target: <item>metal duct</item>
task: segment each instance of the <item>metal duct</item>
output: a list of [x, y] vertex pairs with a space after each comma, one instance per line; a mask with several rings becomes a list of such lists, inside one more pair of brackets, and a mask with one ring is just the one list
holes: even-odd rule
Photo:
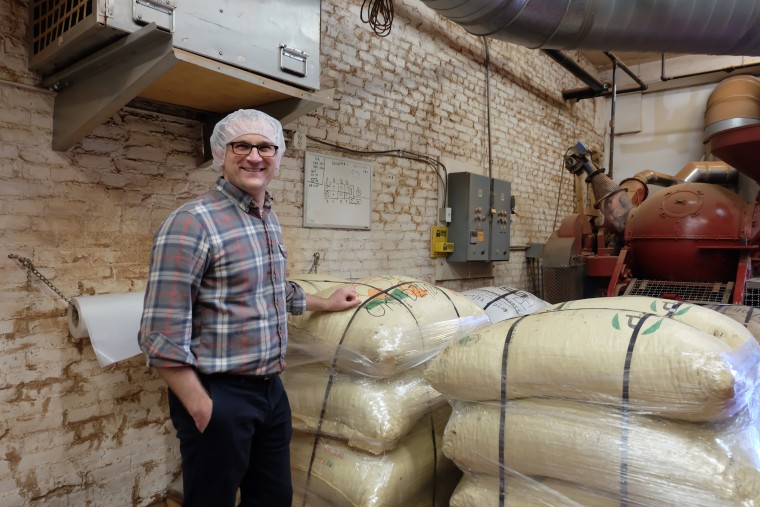
[[531, 48], [658, 52], [725, 55], [760, 55], [760, 0], [669, 0], [647, 1], [619, 0], [421, 0], [428, 6], [474, 35], [491, 37]]
[[634, 207], [640, 205], [647, 197], [649, 193], [648, 185], [655, 185], [667, 187], [683, 183], [699, 182], [721, 184], [736, 184], [738, 177], [738, 170], [721, 161], [698, 161], [688, 163], [674, 176], [647, 169], [637, 173], [633, 176], [620, 182], [620, 187], [625, 189]]
[[731, 185], [736, 184], [738, 180], [738, 171], [724, 162], [720, 161], [701, 161], [697, 162], [691, 162], [685, 165], [674, 177], [688, 183], [695, 182], [699, 182]]

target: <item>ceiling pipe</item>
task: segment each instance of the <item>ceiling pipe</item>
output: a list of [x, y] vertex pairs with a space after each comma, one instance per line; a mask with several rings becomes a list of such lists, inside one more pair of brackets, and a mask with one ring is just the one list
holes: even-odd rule
[[741, 65], [734, 65], [692, 73], [682, 74], [674, 76], [666, 76], [666, 70], [665, 72], [666, 62], [665, 54], [661, 54], [661, 73], [660, 80], [664, 82], [665, 81], [701, 76], [723, 72], [730, 74], [736, 71], [759, 66], [757, 62]]
[[615, 86], [600, 82], [571, 59], [558, 50], [548, 50], [544, 49], [542, 52], [548, 55], [582, 81], [588, 85], [588, 87], [579, 89], [563, 90], [562, 95], [564, 100], [579, 100], [613, 95], [623, 93], [641, 92], [647, 90], [648, 86], [628, 67], [615, 55], [608, 51], [603, 53], [609, 58], [613, 65], [613, 85], [616, 84], [614, 77], [614, 69], [619, 68], [622, 70], [636, 82], [638, 86], [621, 90], [617, 90]]
[[611, 112], [609, 124], [610, 129], [609, 134], [608, 172], [609, 179], [613, 179], [614, 161], [614, 151], [615, 131], [617, 92], [617, 73], [618, 63], [617, 58], [611, 61], [613, 65], [612, 70], [612, 83], [611, 106]]
[[755, 56], [760, 55], [760, 0], [665, 0], [654, 2], [633, 2], [629, 0], [421, 0], [429, 7], [474, 35], [490, 37], [530, 48], [569, 50], [573, 49], [590, 50]]
[[638, 84], [640, 91], [644, 91], [648, 89], [648, 85], [644, 82], [628, 67], [615, 55], [608, 51], [604, 51], [604, 53], [610, 60], [613, 64], [613, 66], [616, 65], [622, 70], [633, 80]]
[[[577, 89], [563, 90], [562, 94], [563, 100], [575, 100], [579, 101], [585, 99], [610, 96], [612, 93], [609, 88], [605, 91], [601, 92], [596, 92], [589, 88], [581, 88]], [[636, 86], [627, 88], [617, 89], [617, 95], [629, 93], [641, 93], [642, 91], [641, 87]]]
[[551, 58], [588, 86], [588, 88], [592, 93], [596, 93], [600, 95], [607, 91], [608, 87], [609, 86], [602, 83], [572, 59], [568, 57], [560, 51], [547, 49], [549, 50], [542, 50], [542, 52]]

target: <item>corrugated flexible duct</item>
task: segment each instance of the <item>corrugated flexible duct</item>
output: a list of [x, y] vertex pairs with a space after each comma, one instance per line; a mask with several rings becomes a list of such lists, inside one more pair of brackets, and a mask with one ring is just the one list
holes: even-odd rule
[[473, 35], [490, 37], [530, 48], [660, 52], [726, 55], [760, 55], [760, 0], [422, 0], [426, 5], [462, 27]]

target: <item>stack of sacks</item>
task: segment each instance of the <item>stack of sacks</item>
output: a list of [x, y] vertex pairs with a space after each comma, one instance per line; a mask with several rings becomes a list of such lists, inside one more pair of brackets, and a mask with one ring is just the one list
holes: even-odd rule
[[[288, 368], [282, 377], [291, 403], [294, 432], [291, 448], [294, 489], [297, 507], [334, 506], [368, 507], [395, 506], [446, 506], [460, 473], [456, 466], [441, 453], [440, 444], [444, 427], [451, 410], [445, 399], [424, 380], [422, 365], [453, 340], [490, 323], [483, 310], [460, 294], [416, 279], [394, 276], [367, 278], [350, 282], [362, 302], [359, 307], [343, 312], [314, 312], [307, 317], [289, 320]], [[293, 344], [312, 357], [312, 364], [291, 365], [290, 349]], [[317, 293], [326, 298], [340, 285]]]
[[499, 404], [464, 402], [456, 406], [444, 434], [444, 453], [469, 473], [489, 477], [490, 484], [483, 485], [475, 503], [462, 503], [455, 499], [467, 489], [466, 481], [452, 496], [452, 507], [474, 507], [497, 506], [503, 490], [506, 505], [523, 505], [515, 498], [509, 497], [509, 478], [500, 483], [502, 470], [515, 470], [525, 475], [558, 479], [572, 483], [572, 487], [556, 491], [570, 500], [586, 505], [579, 495], [594, 490], [601, 501], [607, 495], [610, 502], [599, 505], [614, 505], [706, 507], [755, 506], [760, 502], [760, 474], [758, 470], [756, 420], [737, 420], [736, 435], [733, 428], [688, 423], [632, 413], [606, 406], [568, 400], [531, 398], [506, 402], [503, 407]]
[[[352, 280], [348, 285], [357, 291], [362, 304], [352, 311], [338, 312], [312, 312], [304, 318], [289, 319], [289, 347], [294, 344], [314, 351], [315, 360], [323, 361], [344, 371], [352, 371], [372, 376], [387, 377], [421, 364], [436, 354], [454, 338], [490, 323], [483, 310], [461, 294], [426, 282], [403, 276], [386, 276]], [[340, 284], [315, 294], [327, 298]]]
[[[316, 294], [323, 291], [332, 290], [341, 285], [350, 284], [349, 280], [339, 277], [328, 275], [308, 273], [309, 274], [300, 274], [288, 277], [288, 281], [294, 282], [304, 289], [305, 294]], [[328, 347], [324, 347], [321, 354], [317, 354], [318, 350], [315, 346], [305, 346], [297, 342], [291, 341], [288, 346], [288, 364], [290, 367], [313, 362], [319, 360], [328, 360], [332, 355]], [[288, 315], [289, 328], [294, 326], [296, 322], [308, 320], [312, 312], [307, 311], [300, 315]]]
[[485, 311], [492, 323], [496, 323], [523, 315], [531, 314], [549, 307], [549, 303], [527, 292], [509, 287], [499, 286], [497, 287], [485, 287], [463, 291], [462, 294], [469, 298], [476, 304]]
[[282, 377], [290, 397], [294, 430], [326, 435], [341, 439], [351, 447], [375, 454], [381, 454], [392, 450], [420, 419], [446, 403], [444, 397], [430, 386], [422, 376], [421, 367], [414, 368], [390, 377], [380, 378], [364, 376], [349, 372], [336, 372], [331, 375], [331, 369], [318, 363], [287, 369]]
[[760, 311], [754, 307], [742, 305], [718, 304], [702, 304], [703, 307], [711, 309], [729, 317], [745, 326], [753, 335], [760, 342]]
[[[510, 487], [510, 477], [515, 474], [566, 482], [556, 490], [548, 480], [539, 485], [582, 505], [681, 505], [685, 506], [760, 505], [760, 457], [758, 453], [756, 391], [760, 358], [760, 345], [742, 324], [711, 310], [676, 301], [639, 297], [622, 297], [575, 301], [551, 307], [541, 312], [495, 324], [454, 342], [426, 365], [425, 377], [441, 394], [454, 399], [454, 411], [444, 433], [443, 452], [468, 474], [452, 497], [452, 507], [481, 507], [519, 501], [524, 487]], [[594, 493], [597, 504], [581, 499]]]
[[441, 440], [444, 428], [451, 412], [451, 407], [445, 404], [416, 423], [395, 447], [384, 454], [376, 455], [355, 449], [338, 439], [295, 431], [291, 443], [291, 462], [294, 490], [293, 507], [448, 507], [451, 494], [462, 474], [454, 464], [443, 456], [441, 449]]

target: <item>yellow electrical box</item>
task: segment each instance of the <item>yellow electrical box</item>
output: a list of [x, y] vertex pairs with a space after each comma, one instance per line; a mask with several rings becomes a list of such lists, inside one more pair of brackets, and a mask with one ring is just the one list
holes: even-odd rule
[[448, 227], [444, 226], [431, 226], [431, 258], [445, 257], [454, 251], [454, 243], [448, 242]]

